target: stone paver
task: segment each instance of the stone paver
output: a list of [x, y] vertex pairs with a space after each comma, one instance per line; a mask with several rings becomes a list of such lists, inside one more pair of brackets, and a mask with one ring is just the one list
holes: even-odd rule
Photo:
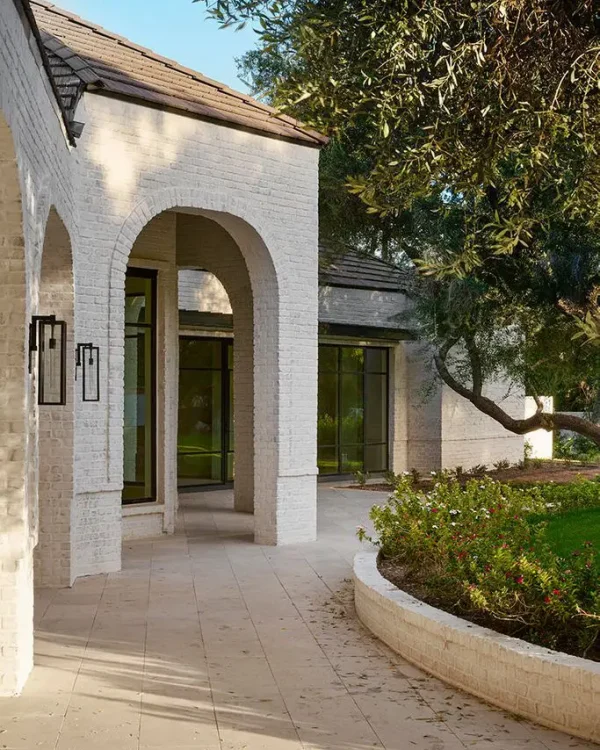
[[354, 618], [350, 580], [352, 558], [359, 545], [354, 536], [356, 524], [366, 520], [368, 507], [384, 495], [321, 488], [319, 506], [319, 542], [280, 549], [251, 545], [252, 516], [232, 513], [230, 492], [214, 492], [183, 496], [176, 536], [125, 544], [123, 572], [78, 580], [71, 590], [39, 591], [36, 609], [36, 666], [22, 697], [0, 700], [0, 750], [364, 750], [371, 747], [392, 750], [560, 750], [597, 747], [511, 717], [447, 686], [412, 667], [370, 636]]

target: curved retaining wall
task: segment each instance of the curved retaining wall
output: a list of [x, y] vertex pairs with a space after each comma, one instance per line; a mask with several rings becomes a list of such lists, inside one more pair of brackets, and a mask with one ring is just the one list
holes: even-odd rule
[[550, 727], [600, 743], [600, 663], [541, 648], [468, 622], [424, 603], [407, 594], [382, 577], [377, 568], [377, 552], [357, 553], [354, 562], [355, 600], [358, 617], [374, 634], [407, 660], [445, 681], [504, 709]]

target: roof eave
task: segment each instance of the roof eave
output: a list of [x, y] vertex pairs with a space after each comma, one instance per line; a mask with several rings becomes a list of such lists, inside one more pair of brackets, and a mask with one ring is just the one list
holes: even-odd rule
[[142, 102], [147, 106], [207, 122], [211, 122], [229, 128], [255, 134], [263, 137], [292, 143], [314, 149], [320, 149], [328, 143], [329, 139], [325, 136], [320, 136], [320, 140], [308, 138], [308, 131], [302, 131], [302, 136], [286, 135], [270, 132], [263, 129], [240, 124], [228, 119], [214, 116], [198, 114], [183, 108], [162, 104], [151, 99], [122, 92], [114, 89], [104, 81], [86, 85], [85, 91], [93, 93], [133, 102]]
[[69, 144], [74, 147], [76, 146], [76, 140], [69, 116], [61, 97], [52, 74], [50, 65], [41, 36], [40, 31], [30, 6], [29, 0], [12, 0], [19, 11], [20, 10], [26, 18], [36, 42], [49, 83], [54, 95], [56, 103], [60, 111]]

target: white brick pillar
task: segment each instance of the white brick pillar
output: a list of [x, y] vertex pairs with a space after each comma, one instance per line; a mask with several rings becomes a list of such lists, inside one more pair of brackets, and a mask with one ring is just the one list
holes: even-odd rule
[[397, 474], [409, 470], [408, 461], [408, 389], [406, 352], [403, 344], [397, 344], [389, 349], [389, 392], [390, 396], [389, 413], [389, 462], [391, 471]]
[[407, 470], [415, 469], [423, 473], [440, 470], [442, 466], [442, 387], [435, 375], [435, 367], [431, 354], [421, 343], [405, 342], [404, 346], [406, 357], [408, 442], [407, 447]]
[[39, 406], [39, 479], [38, 496], [39, 518], [38, 543], [35, 552], [35, 586], [70, 586], [74, 579], [71, 550], [71, 517], [74, 488], [74, 330], [74, 300], [71, 244], [66, 228], [55, 210], [51, 209], [47, 222], [42, 257], [38, 314], [53, 315], [67, 323], [66, 388], [66, 405]]
[[262, 239], [240, 219], [228, 217], [223, 223], [239, 246], [248, 266], [253, 292], [254, 388], [254, 492], [255, 540], [263, 544], [286, 544], [316, 539], [316, 441], [318, 341], [317, 302], [318, 289], [316, 236], [299, 238], [298, 247], [277, 264], [267, 253]]
[[28, 445], [29, 378], [26, 365], [26, 339], [28, 309], [25, 264], [25, 246], [22, 223], [23, 219], [17, 162], [10, 130], [0, 111], [0, 418], [0, 695], [11, 695], [20, 691], [32, 667], [33, 655], [33, 594], [32, 553], [34, 538], [35, 508], [28, 505], [27, 463]]

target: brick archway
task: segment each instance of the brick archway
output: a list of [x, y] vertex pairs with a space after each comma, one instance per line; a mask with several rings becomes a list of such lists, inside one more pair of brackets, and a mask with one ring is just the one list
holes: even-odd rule
[[[266, 545], [313, 540], [316, 534], [316, 493], [313, 430], [316, 414], [316, 354], [316, 316], [313, 329], [299, 321], [298, 331], [309, 337], [299, 342], [291, 322], [293, 315], [288, 296], [280, 292], [283, 287], [293, 290], [292, 300], [303, 282], [295, 284], [289, 259], [268, 246], [269, 229], [253, 222], [250, 207], [235, 196], [196, 189], [168, 188], [153, 194], [138, 204], [121, 227], [111, 258], [109, 300], [109, 373], [116, 383], [123, 381], [124, 282], [129, 256], [136, 239], [153, 218], [166, 211], [195, 213], [219, 225], [238, 247], [248, 273], [253, 318], [251, 335], [253, 354], [252, 379], [254, 425], [252, 443], [255, 540]], [[107, 436], [108, 472], [111, 478], [123, 476], [123, 448], [122, 427], [123, 393], [114, 387], [110, 392], [109, 423]], [[308, 341], [308, 361], [300, 361], [294, 351], [300, 343], [304, 348]], [[309, 404], [315, 402], [315, 412], [301, 410], [306, 402], [297, 396], [305, 392]], [[316, 274], [314, 288], [305, 289], [309, 303], [316, 295]], [[161, 449], [173, 454], [175, 446], [164, 444]], [[298, 440], [299, 435], [306, 435], [306, 441]]]

